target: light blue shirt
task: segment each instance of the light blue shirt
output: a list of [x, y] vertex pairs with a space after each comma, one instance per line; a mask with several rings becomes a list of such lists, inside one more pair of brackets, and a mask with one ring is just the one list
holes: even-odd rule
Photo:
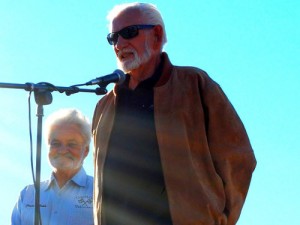
[[[79, 172], [60, 189], [57, 184], [54, 176], [52, 173], [50, 180], [42, 181], [40, 187], [40, 212], [42, 221], [42, 225], [93, 225], [93, 177], [87, 175], [84, 169], [82, 167]], [[18, 201], [15, 206], [12, 213], [12, 225], [34, 225], [35, 207], [35, 189], [33, 185], [28, 185], [21, 192]]]

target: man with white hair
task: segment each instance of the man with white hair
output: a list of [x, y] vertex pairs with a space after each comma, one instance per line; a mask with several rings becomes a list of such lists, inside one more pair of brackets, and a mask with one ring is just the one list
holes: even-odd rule
[[[89, 152], [89, 146], [91, 138], [91, 126], [89, 120], [79, 111], [75, 109], [63, 109], [55, 112], [46, 119], [46, 130], [45, 134], [47, 143], [49, 147], [48, 158], [53, 171], [50, 179], [40, 183], [40, 206], [41, 224], [46, 225], [93, 225], [93, 206], [92, 202], [93, 192], [93, 177], [86, 174], [83, 168], [83, 162]], [[13, 210], [12, 217], [12, 225], [33, 225], [35, 216], [35, 189], [34, 185], [28, 185], [22, 190], [18, 201]]]
[[92, 126], [95, 148], [94, 218], [97, 225], [230, 225], [236, 224], [246, 197], [252, 175], [256, 162], [250, 142], [242, 122], [228, 99], [218, 84], [209, 77], [203, 70], [193, 67], [182, 67], [172, 65], [167, 54], [162, 49], [167, 40], [163, 19], [155, 6], [147, 3], [128, 3], [116, 6], [108, 15], [110, 32], [107, 37], [108, 42], [113, 46], [119, 67], [127, 73], [124, 83], [115, 85], [114, 89], [100, 100], [95, 109]]

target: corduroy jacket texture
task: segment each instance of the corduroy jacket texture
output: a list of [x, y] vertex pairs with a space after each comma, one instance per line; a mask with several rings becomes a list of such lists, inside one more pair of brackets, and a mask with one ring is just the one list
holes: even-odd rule
[[[166, 53], [163, 53], [165, 63], [162, 75], [154, 89], [154, 114], [157, 137], [172, 219], [174, 225], [235, 225], [239, 217], [248, 191], [253, 171], [256, 165], [256, 160], [244, 126], [232, 105], [218, 84], [214, 81], [203, 71], [197, 68], [173, 66]], [[112, 90], [97, 103], [93, 119], [93, 132], [95, 149], [94, 156], [95, 173], [94, 178], [94, 219], [95, 225], [101, 225], [101, 216], [102, 172], [110, 136], [114, 121], [116, 92]]]

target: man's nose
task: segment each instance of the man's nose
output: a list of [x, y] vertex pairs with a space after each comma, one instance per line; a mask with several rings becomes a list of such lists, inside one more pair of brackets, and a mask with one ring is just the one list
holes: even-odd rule
[[64, 144], [60, 145], [57, 149], [58, 152], [68, 152], [70, 148], [68, 145], [62, 145]]
[[124, 38], [120, 35], [118, 35], [118, 39], [116, 44], [115, 45], [116, 50], [117, 49], [121, 49], [128, 45], [128, 40]]

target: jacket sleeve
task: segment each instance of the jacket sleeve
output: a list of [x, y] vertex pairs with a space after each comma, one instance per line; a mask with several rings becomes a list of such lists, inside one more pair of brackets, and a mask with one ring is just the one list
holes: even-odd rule
[[216, 83], [204, 73], [204, 75], [200, 80], [199, 89], [202, 100], [205, 117], [207, 136], [209, 148], [216, 171], [221, 178], [223, 182], [226, 199], [226, 205], [223, 213], [227, 216], [227, 225], [232, 225], [236, 224], [241, 212], [249, 187], [253, 171], [256, 165], [256, 160], [247, 134], [243, 124], [234, 108], [218, 84]]

